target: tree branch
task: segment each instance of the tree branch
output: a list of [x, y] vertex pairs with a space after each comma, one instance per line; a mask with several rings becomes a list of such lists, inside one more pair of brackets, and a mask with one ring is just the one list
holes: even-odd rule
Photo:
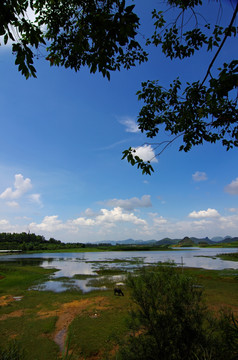
[[237, 4], [231, 20], [231, 21], [227, 30], [224, 38], [218, 49], [209, 66], [206, 74], [201, 84], [202, 87], [205, 82], [210, 73], [210, 71], [214, 63], [222, 48], [228, 36], [228, 34], [233, 24], [235, 19], [238, 12], [238, 4]]

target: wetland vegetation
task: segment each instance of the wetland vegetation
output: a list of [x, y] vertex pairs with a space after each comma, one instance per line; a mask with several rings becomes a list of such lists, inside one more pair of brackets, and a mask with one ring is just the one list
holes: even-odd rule
[[[73, 278], [86, 280], [90, 278], [89, 286], [95, 287], [93, 291], [85, 293], [78, 288], [68, 287], [65, 291], [59, 292], [34, 290], [35, 286], [42, 284], [60, 269], [40, 267], [39, 259], [28, 259], [25, 264], [23, 260], [4, 262], [0, 261], [0, 348], [5, 357], [0, 358], [6, 360], [49, 360], [62, 358], [66, 347], [68, 350], [67, 357], [73, 360], [84, 359], [115, 359], [122, 355], [119, 350], [132, 334], [132, 329], [128, 329], [128, 315], [132, 310], [137, 308], [133, 294], [133, 289], [124, 279], [132, 271], [139, 273], [144, 265], [143, 256], [135, 259], [124, 259], [124, 265], [129, 263], [130, 268], [124, 268], [122, 259], [117, 258], [106, 261], [92, 261], [90, 265], [95, 266], [95, 275], [75, 274]], [[210, 270], [178, 267], [174, 266], [175, 272], [190, 279], [199, 284], [199, 291], [203, 289], [203, 300], [213, 316], [219, 316], [221, 308], [227, 307], [233, 312], [234, 316], [238, 317], [238, 271], [230, 269], [224, 270]], [[122, 286], [124, 297], [114, 296], [113, 290], [118, 281], [123, 284]], [[148, 263], [145, 270], [151, 274], [156, 273], [161, 266]], [[140, 324], [141, 328], [137, 332], [144, 331], [144, 325]], [[12, 358], [5, 356], [12, 352]], [[68, 280], [61, 277], [61, 281]], [[17, 353], [19, 358], [13, 356]]]

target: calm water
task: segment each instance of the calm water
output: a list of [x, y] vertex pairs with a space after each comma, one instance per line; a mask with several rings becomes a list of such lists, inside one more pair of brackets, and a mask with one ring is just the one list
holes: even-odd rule
[[[0, 262], [13, 261], [21, 264], [22, 266], [34, 264], [46, 268], [53, 268], [57, 270], [54, 274], [50, 276], [50, 280], [36, 287], [35, 290], [48, 290], [58, 292], [65, 291], [72, 288], [87, 292], [96, 288], [88, 285], [88, 282], [96, 275], [96, 271], [100, 266], [109, 267], [116, 267], [129, 269], [142, 264], [150, 264], [159, 262], [172, 261], [179, 265], [183, 262], [183, 266], [219, 270], [229, 268], [238, 269], [238, 262], [224, 261], [215, 257], [217, 254], [237, 252], [238, 248], [224, 248], [220, 249], [204, 248], [187, 249], [170, 251], [149, 251], [143, 252], [139, 251], [127, 252], [97, 252], [75, 253], [50, 253], [34, 254], [4, 255], [0, 257]], [[73, 278], [76, 275], [83, 275], [87, 279], [80, 280]], [[107, 288], [103, 285], [102, 289]], [[118, 277], [119, 282], [122, 279]]]

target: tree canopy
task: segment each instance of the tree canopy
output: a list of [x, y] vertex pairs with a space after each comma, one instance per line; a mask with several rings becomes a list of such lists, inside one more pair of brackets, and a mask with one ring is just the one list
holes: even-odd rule
[[[217, 68], [215, 64], [224, 50], [225, 43], [232, 38], [236, 43], [238, 29], [237, 24], [238, 2], [230, 0], [230, 16], [223, 19], [222, 0], [213, 0], [214, 12], [217, 11], [217, 21], [212, 14], [203, 14], [203, 7], [207, 2], [203, 0], [166, 0], [163, 6], [159, 3], [152, 13], [152, 20], [154, 24], [154, 31], [142, 46], [137, 40], [140, 27], [140, 18], [135, 12], [135, 5], [122, 0], [4, 0], [0, 4], [0, 34], [5, 45], [10, 41], [19, 71], [27, 78], [31, 76], [36, 77], [35, 58], [44, 56], [50, 65], [63, 66], [77, 71], [83, 66], [88, 66], [92, 73], [99, 71], [110, 80], [110, 71], [120, 70], [122, 66], [127, 69], [147, 60], [150, 46], [158, 47], [165, 56], [173, 61], [177, 59], [182, 61], [193, 56], [200, 51], [211, 53], [211, 62], [202, 65], [204, 69], [204, 77], [190, 82], [177, 76], [167, 88], [157, 80], [148, 80], [143, 82], [137, 94], [139, 99], [143, 104], [138, 116], [138, 128], [150, 139], [155, 139], [153, 145], [157, 157], [179, 137], [180, 141], [179, 150], [187, 152], [195, 145], [220, 142], [227, 150], [238, 146], [238, 115], [237, 104], [238, 72], [238, 59], [229, 59]], [[130, 148], [122, 154], [130, 163], [142, 169], [142, 173], [151, 174], [153, 169], [149, 161], [145, 162], [135, 154], [135, 149]], [[170, 136], [169, 140], [160, 141], [159, 136], [162, 129]], [[173, 21], [168, 15], [172, 10], [175, 15]], [[29, 10], [33, 12], [33, 20], [29, 16]]]
[[[199, 0], [167, 0], [168, 9], [176, 10], [176, 17], [173, 23], [166, 21], [167, 12], [154, 9], [153, 14], [155, 32], [147, 41], [147, 45], [160, 46], [162, 53], [171, 60], [178, 59], [182, 60], [192, 57], [198, 51], [204, 50], [212, 53], [212, 60], [207, 64], [201, 64], [205, 71], [205, 76], [194, 82], [185, 82], [178, 77], [166, 88], [157, 80], [149, 80], [142, 83], [141, 90], [137, 91], [138, 99], [144, 102], [138, 117], [138, 126], [142, 133], [144, 132], [149, 139], [155, 138], [154, 147], [157, 151], [156, 156], [160, 155], [166, 148], [178, 138], [183, 140], [178, 150], [187, 152], [194, 146], [205, 142], [214, 143], [220, 140], [227, 150], [238, 146], [238, 111], [237, 107], [238, 69], [238, 59], [233, 59], [224, 63], [217, 69], [214, 64], [229, 38], [235, 38], [236, 42], [238, 28], [236, 23], [238, 10], [238, 3], [230, 1], [230, 19], [225, 26], [219, 25], [219, 21], [215, 22], [210, 19], [211, 14], [206, 14], [206, 19], [202, 14], [202, 7], [205, 1]], [[141, 168], [143, 173], [151, 174], [153, 170], [150, 162], [145, 162], [135, 154], [135, 149], [129, 148], [123, 155], [131, 164]], [[167, 141], [157, 142], [158, 136], [162, 129], [172, 137]], [[214, 0], [214, 11], [222, 13], [222, 1]]]
[[[88, 66], [92, 73], [98, 71], [109, 79], [111, 71], [119, 70], [122, 66], [127, 69], [139, 62], [146, 61], [147, 55], [135, 38], [139, 24], [139, 18], [133, 11], [134, 5], [126, 6], [125, 0], [85, 0], [3, 0], [0, 4], [0, 33], [3, 37], [3, 41], [5, 45], [12, 40], [12, 50], [16, 57], [16, 64], [23, 75], [27, 78], [31, 76], [36, 77], [36, 70], [34, 66], [35, 58], [43, 56], [53, 65], [62, 66], [78, 71], [84, 65]], [[29, 17], [30, 12], [34, 15]]]

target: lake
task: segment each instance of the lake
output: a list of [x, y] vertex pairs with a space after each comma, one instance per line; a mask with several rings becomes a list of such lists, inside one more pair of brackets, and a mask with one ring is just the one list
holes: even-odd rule
[[[180, 266], [201, 268], [213, 270], [220, 270], [229, 268], [238, 269], [238, 262], [226, 261], [216, 258], [216, 254], [237, 252], [237, 248], [181, 248], [171, 251], [147, 251], [105, 252], [66, 253], [46, 253], [1, 255], [0, 262], [16, 262], [22, 265], [37, 265], [46, 268], [53, 268], [57, 270], [51, 275], [49, 280], [42, 284], [33, 288], [36, 290], [46, 290], [58, 292], [65, 291], [69, 289], [79, 290], [84, 292], [88, 292], [99, 288], [89, 285], [90, 281], [96, 276], [99, 278], [96, 271], [103, 266], [105, 268], [114, 268], [132, 270], [138, 266], [147, 265], [159, 262], [163, 262], [172, 261]], [[117, 275], [113, 280], [123, 281], [123, 276]], [[107, 286], [100, 286], [103, 291]], [[82, 277], [80, 279], [73, 278], [74, 276]]]

